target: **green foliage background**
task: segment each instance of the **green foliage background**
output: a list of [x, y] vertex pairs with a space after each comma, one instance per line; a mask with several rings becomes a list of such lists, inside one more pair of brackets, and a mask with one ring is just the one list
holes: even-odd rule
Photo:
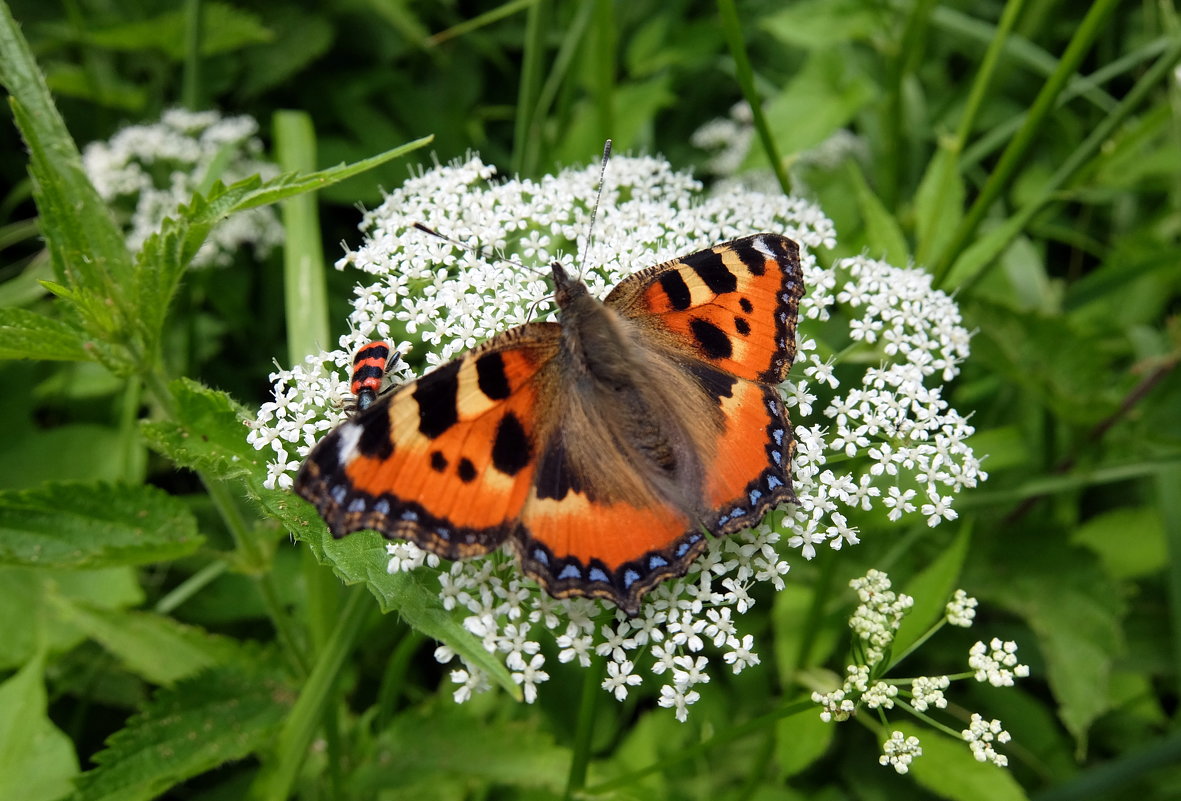
[[[48, 4], [20, 1], [0, 14], [0, 80], [11, 99], [0, 147], [0, 631], [0, 799], [709, 797], [732, 798], [1166, 799], [1181, 796], [1178, 710], [1181, 657], [1181, 392], [1177, 314], [1181, 269], [1181, 26], [1171, 3], [1037, 0], [973, 4], [907, 0], [483, 2], [379, 0], [276, 4], [259, 0]], [[663, 153], [680, 168], [704, 164], [689, 134], [745, 97], [766, 110], [747, 169], [774, 166], [813, 196], [838, 225], [837, 257], [862, 252], [924, 267], [957, 296], [976, 338], [952, 402], [973, 417], [991, 480], [956, 501], [961, 519], [935, 529], [863, 525], [863, 545], [794, 564], [788, 588], [744, 617], [765, 661], [739, 676], [715, 675], [685, 725], [645, 696], [619, 705], [598, 691], [598, 674], [557, 665], [534, 706], [502, 689], [459, 707], [431, 654], [437, 638], [481, 660], [479, 648], [412, 577], [376, 582], [359, 554], [366, 534], [332, 544], [308, 506], [262, 487], [261, 457], [244, 443], [241, 419], [265, 399], [272, 358], [287, 364], [343, 328], [350, 277], [321, 268], [356, 238], [357, 204], [372, 206], [415, 165], [477, 152], [504, 171], [532, 176], [591, 159], [609, 136], [620, 150]], [[849, 577], [881, 567], [919, 600], [915, 637], [957, 585], [982, 599], [976, 631], [939, 634], [904, 664], [912, 675], [956, 671], [976, 636], [1017, 639], [1034, 675], [1013, 690], [967, 689], [966, 708], [1002, 719], [1013, 736], [1010, 771], [974, 764], [963, 745], [922, 730], [925, 754], [904, 778], [877, 766], [878, 744], [904, 717], [823, 726], [806, 698], [811, 685], [845, 664]], [[176, 105], [249, 113], [264, 123], [286, 176], [211, 187], [132, 258], [80, 168], [76, 147]], [[285, 259], [198, 273], [184, 268], [213, 223], [234, 211], [283, 200], [289, 235]], [[861, 138], [867, 153], [833, 165], [800, 156], [843, 127]]]

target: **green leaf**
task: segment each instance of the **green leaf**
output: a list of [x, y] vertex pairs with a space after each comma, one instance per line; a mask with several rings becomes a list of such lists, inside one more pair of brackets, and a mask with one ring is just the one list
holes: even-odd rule
[[180, 379], [169, 384], [174, 401], [172, 420], [143, 422], [141, 429], [150, 446], [180, 466], [207, 473], [219, 479], [231, 479], [252, 476], [261, 481], [265, 476], [266, 462], [261, 452], [254, 449], [246, 442], [245, 411], [226, 393], [208, 388], [190, 379]]
[[[388, 557], [384, 538], [374, 532], [358, 532], [341, 539], [333, 538], [319, 519], [313, 515], [315, 522], [296, 535], [310, 546], [317, 560], [330, 566], [348, 584], [364, 583], [378, 599], [384, 613], [396, 612], [415, 630], [450, 647], [469, 663], [483, 671], [517, 699], [522, 697], [520, 689], [503, 663], [487, 652], [478, 638], [464, 628], [457, 618], [442, 608], [437, 589], [429, 589], [418, 574], [405, 572], [392, 574], [387, 572]], [[300, 505], [312, 508], [300, 500]]]
[[48, 485], [34, 490], [0, 492], [0, 564], [54, 567], [98, 567], [137, 564], [173, 559], [192, 552], [203, 542], [192, 515], [181, 501], [154, 487], [101, 484], [62, 484]]
[[1102, 559], [1107, 569], [1116, 579], [1148, 578], [1167, 566], [1168, 551], [1160, 510], [1151, 506], [1139, 506], [1113, 509], [1090, 518], [1073, 532], [1072, 542], [1087, 547]]
[[970, 541], [969, 526], [965, 525], [960, 530], [954, 541], [926, 568], [906, 583], [902, 591], [914, 598], [914, 604], [902, 622], [894, 640], [893, 651], [895, 658], [902, 655], [944, 617], [946, 606], [957, 586]]
[[[8, 633], [0, 641], [0, 670], [14, 669], [31, 659], [39, 647], [55, 654], [71, 649], [85, 639], [83, 632], [57, 614], [49, 599], [53, 594], [96, 608], [124, 608], [140, 604], [145, 600], [134, 570], [128, 567], [69, 571], [38, 568], [0, 567], [0, 629]], [[43, 614], [30, 615], [30, 609], [43, 610]]]
[[89, 360], [92, 355], [86, 348], [82, 337], [76, 326], [24, 309], [3, 307], [0, 311], [0, 359], [33, 359], [78, 361]]
[[965, 197], [965, 189], [959, 167], [959, 156], [942, 141], [929, 164], [916, 193], [915, 202], [916, 232], [916, 261], [922, 265], [933, 264], [942, 254], [963, 218]]
[[908, 264], [911, 258], [908, 244], [902, 230], [894, 216], [886, 209], [867, 182], [858, 163], [851, 161], [846, 164], [846, 172], [856, 189], [858, 203], [865, 226], [865, 237], [869, 257], [884, 260], [892, 264], [903, 266]]
[[254, 669], [218, 668], [156, 694], [146, 707], [107, 742], [108, 748], [93, 758], [99, 767], [82, 775], [77, 782], [78, 791], [75, 801], [138, 801], [156, 798], [167, 789], [187, 779], [246, 756], [268, 744], [291, 705], [294, 695], [279, 673], [261, 665]]
[[47, 700], [42, 674], [44, 661], [39, 658], [29, 663], [0, 686], [0, 772], [0, 798], [19, 799], [23, 801], [54, 801], [68, 794], [72, 786], [71, 780], [79, 773], [78, 761], [69, 737], [54, 725], [47, 713]]
[[[85, 32], [82, 38], [86, 44], [117, 51], [161, 51], [176, 61], [182, 60], [185, 54], [186, 36], [186, 16], [183, 8], [150, 18]], [[201, 44], [200, 55], [210, 56], [242, 49], [252, 45], [271, 41], [272, 35], [259, 16], [223, 3], [208, 0], [202, 3], [200, 40]]]
[[799, 774], [814, 764], [827, 750], [835, 735], [837, 724], [827, 723], [820, 719], [818, 708], [814, 708], [777, 720], [775, 731], [775, 750], [780, 780]]
[[75, 292], [72, 296], [86, 320], [100, 332], [113, 333], [122, 329], [117, 307], [110, 299], [119, 297], [118, 287], [126, 284], [130, 271], [130, 256], [117, 226], [83, 170], [80, 154], [52, 100], [47, 86], [7, 5], [0, 5], [0, 82], [8, 88], [14, 118], [30, 152], [30, 171], [41, 227], [59, 280]]
[[874, 89], [869, 79], [858, 71], [836, 48], [812, 52], [804, 66], [784, 89], [767, 104], [766, 112], [767, 120], [775, 136], [781, 154], [787, 156], [816, 146], [837, 130], [848, 124], [855, 114], [873, 98]]
[[571, 752], [556, 745], [551, 735], [532, 722], [485, 719], [447, 699], [438, 699], [396, 718], [374, 743], [374, 754], [358, 761], [358, 768], [351, 778], [352, 795], [358, 798], [373, 798], [390, 786], [398, 786], [405, 797], [419, 797], [417, 787], [428, 787], [442, 777], [472, 779], [499, 785], [560, 791], [564, 786]]
[[168, 685], [193, 676], [203, 670], [237, 660], [242, 661], [241, 651], [235, 640], [210, 634], [197, 627], [186, 625], [167, 617], [146, 612], [104, 609], [70, 601], [58, 594], [51, 598], [62, 619], [72, 624], [117, 657], [126, 669], [153, 684]]
[[803, 0], [787, 5], [781, 10], [760, 20], [760, 26], [779, 41], [790, 46], [816, 50], [829, 48], [835, 45], [851, 41], [868, 40], [881, 32], [883, 11], [861, 0]]
[[906, 722], [899, 725], [891, 724], [890, 728], [899, 730], [906, 736], [917, 736], [920, 740], [923, 754], [912, 762], [909, 773], [917, 783], [941, 797], [955, 801], [1024, 801], [1027, 796], [1010, 771], [990, 763], [977, 762], [965, 742], [951, 738], [941, 733]]
[[1038, 636], [1037, 642], [1045, 660], [1048, 681], [1059, 706], [1059, 716], [1078, 743], [1085, 743], [1087, 730], [1092, 722], [1110, 708], [1112, 703], [1109, 682], [1113, 666], [1124, 650], [1124, 638], [1121, 625], [1124, 605], [1119, 587], [1103, 571], [1095, 558], [1084, 550], [1067, 545], [1062, 539], [1043, 532], [1036, 545], [1020, 549], [1009, 546], [1004, 582], [993, 593], [993, 602], [1012, 608], [1025, 618]]

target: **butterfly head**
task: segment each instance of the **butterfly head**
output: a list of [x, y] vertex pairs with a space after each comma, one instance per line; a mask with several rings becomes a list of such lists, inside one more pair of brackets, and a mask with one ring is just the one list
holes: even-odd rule
[[551, 265], [555, 301], [560, 309], [566, 310], [581, 297], [589, 295], [587, 287], [579, 278], [571, 276], [558, 261], [554, 261]]

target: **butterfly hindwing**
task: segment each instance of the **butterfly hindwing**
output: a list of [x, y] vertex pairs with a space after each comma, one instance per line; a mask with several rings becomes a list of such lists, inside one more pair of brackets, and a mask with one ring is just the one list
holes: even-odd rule
[[532, 324], [501, 334], [476, 350], [378, 398], [373, 405], [323, 438], [309, 455], [296, 480], [296, 491], [314, 503], [336, 537], [358, 530], [375, 529], [390, 537], [404, 537], [429, 550], [453, 559], [492, 551], [512, 533], [533, 478], [539, 378], [556, 352], [560, 329], [555, 324]]

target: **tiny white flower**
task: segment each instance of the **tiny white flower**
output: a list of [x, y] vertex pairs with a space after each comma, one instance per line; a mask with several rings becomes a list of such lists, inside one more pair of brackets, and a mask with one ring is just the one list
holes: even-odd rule
[[901, 731], [894, 731], [891, 736], [883, 745], [883, 753], [879, 760], [880, 764], [892, 766], [900, 775], [908, 772], [911, 762], [923, 754], [919, 739], [913, 736], [906, 737]]

